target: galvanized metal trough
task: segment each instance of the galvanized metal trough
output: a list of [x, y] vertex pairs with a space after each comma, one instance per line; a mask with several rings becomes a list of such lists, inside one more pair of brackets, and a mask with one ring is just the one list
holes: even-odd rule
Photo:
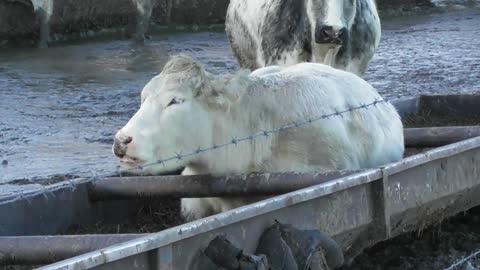
[[[294, 225], [302, 229], [318, 229], [332, 236], [341, 246], [347, 259], [352, 259], [366, 248], [380, 241], [439, 222], [448, 217], [469, 209], [480, 204], [480, 140], [475, 127], [467, 127], [462, 132], [449, 130], [448, 134], [443, 131], [412, 130], [415, 143], [410, 145], [430, 147], [444, 145], [379, 168], [357, 171], [326, 174], [280, 174], [240, 176], [212, 179], [219, 185], [204, 184], [205, 176], [188, 177], [112, 178], [99, 181], [92, 185], [81, 185], [74, 190], [67, 189], [56, 191], [49, 197], [39, 196], [27, 201], [17, 201], [0, 207], [0, 236], [0, 262], [12, 264], [45, 264], [50, 260], [39, 260], [34, 253], [54, 254], [55, 260], [66, 259], [38, 269], [192, 269], [192, 262], [216, 235], [225, 235], [234, 244], [248, 252], [253, 252], [262, 232], [276, 220]], [[144, 196], [161, 195], [192, 196], [233, 195], [252, 193], [259, 195], [269, 195], [290, 192], [227, 212], [155, 233], [142, 235], [66, 236], [52, 236], [44, 239], [34, 235], [53, 235], [74, 223], [92, 223], [100, 218], [121, 219], [137, 209], [140, 198]], [[432, 115], [454, 115], [458, 117], [480, 117], [480, 95], [450, 95], [446, 96], [423, 96], [401, 100], [394, 104], [404, 118], [426, 110]], [[178, 181], [190, 183], [193, 188], [176, 190], [171, 188]], [[262, 184], [266, 178], [279, 184], [274, 190]], [[435, 139], [435, 132], [443, 137], [441, 142]], [[285, 184], [287, 180], [297, 182], [295, 186]], [[161, 189], [157, 183], [161, 183], [170, 188]]]

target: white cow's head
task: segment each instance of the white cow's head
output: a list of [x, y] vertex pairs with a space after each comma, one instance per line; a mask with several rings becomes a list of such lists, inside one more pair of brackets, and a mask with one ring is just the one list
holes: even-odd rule
[[[216, 111], [226, 109], [226, 101], [223, 96], [213, 89], [207, 74], [201, 65], [188, 56], [180, 55], [172, 58], [166, 65], [160, 74], [152, 79], [143, 89], [141, 95], [141, 107], [122, 129], [117, 132], [114, 139], [113, 152], [120, 159], [122, 167], [128, 168], [151, 163], [172, 157], [178, 153], [195, 151], [199, 147], [204, 147], [212, 145], [213, 125]], [[181, 168], [191, 161], [191, 158], [182, 158], [182, 160], [167, 162], [161, 165], [149, 166], [143, 171], [150, 173], [159, 173], [173, 171]]]
[[345, 43], [348, 38], [348, 33], [350, 28], [354, 21], [356, 12], [356, 0], [307, 0], [307, 15], [314, 33], [315, 42], [321, 44], [327, 44], [340, 45]]

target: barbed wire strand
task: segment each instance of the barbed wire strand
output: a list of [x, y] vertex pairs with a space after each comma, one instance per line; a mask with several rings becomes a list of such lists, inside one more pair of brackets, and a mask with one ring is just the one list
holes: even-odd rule
[[47, 201], [49, 196], [55, 196], [54, 192], [66, 189], [74, 190], [80, 185], [95, 182], [108, 177], [122, 176], [126, 173], [147, 168], [156, 165], [165, 165], [165, 163], [173, 161], [180, 161], [186, 158], [198, 155], [207, 152], [212, 151], [229, 146], [238, 144], [247, 141], [252, 141], [260, 137], [267, 137], [275, 133], [279, 133], [288, 130], [301, 127], [323, 120], [329, 119], [333, 117], [343, 117], [344, 114], [357, 110], [367, 110], [372, 107], [376, 107], [377, 105], [391, 102], [393, 100], [382, 99], [376, 98], [373, 102], [355, 107], [351, 107], [341, 111], [335, 110], [335, 112], [305, 119], [300, 121], [291, 123], [272, 130], [262, 130], [252, 135], [241, 138], [232, 137], [231, 140], [221, 144], [215, 144], [209, 147], [203, 148], [200, 147], [195, 150], [183, 154], [180, 152], [171, 157], [146, 164], [126, 169], [118, 170], [109, 173], [99, 174], [92, 172], [93, 176], [92, 177], [76, 180], [69, 180], [53, 186], [51, 187], [43, 187], [38, 190], [27, 193], [22, 191], [18, 196], [0, 201], [0, 206], [16, 202], [21, 200], [30, 203], [32, 198], [41, 195], [43, 195]]
[[467, 256], [468, 257], [463, 257], [459, 259], [450, 266], [449, 267], [444, 269], [445, 270], [452, 270], [456, 269], [456, 268], [461, 266], [472, 259], [478, 256], [480, 256], [480, 249]]

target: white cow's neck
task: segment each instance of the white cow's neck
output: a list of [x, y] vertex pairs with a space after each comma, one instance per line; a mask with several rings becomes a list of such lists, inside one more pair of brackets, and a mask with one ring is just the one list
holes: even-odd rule
[[[252, 91], [258, 91], [262, 89], [255, 89], [255, 82], [251, 81], [245, 81], [244, 77], [239, 77], [231, 80], [228, 84], [236, 87], [233, 89], [227, 89], [224, 91], [236, 91], [225, 94], [230, 95], [231, 101], [228, 111], [215, 113], [212, 142], [216, 145], [222, 145], [226, 143], [230, 143], [234, 140], [242, 139], [261, 131], [259, 127], [269, 129], [269, 120], [262, 117], [258, 111], [259, 106], [262, 102], [263, 95], [252, 95]], [[239, 141], [236, 146], [234, 144], [207, 152], [192, 163], [192, 169], [198, 172], [208, 172], [214, 174], [225, 174], [249, 172], [255, 168], [262, 167], [262, 164], [271, 151], [272, 138], [258, 138], [253, 140]], [[232, 166], [225, 166], [224, 163], [235, 164], [234, 168], [227, 171], [223, 170]], [[240, 82], [235, 80], [243, 80]]]

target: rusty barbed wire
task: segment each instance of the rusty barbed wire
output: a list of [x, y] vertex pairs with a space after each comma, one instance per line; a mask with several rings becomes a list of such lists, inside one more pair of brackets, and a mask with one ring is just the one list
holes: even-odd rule
[[54, 196], [55, 191], [71, 189], [69, 190], [75, 190], [77, 186], [88, 183], [92, 183], [104, 178], [118, 176], [134, 171], [141, 170], [156, 165], [163, 165], [168, 162], [176, 161], [180, 161], [185, 158], [197, 155], [229, 146], [235, 146], [246, 141], [252, 141], [258, 138], [271, 136], [271, 134], [283, 132], [291, 129], [298, 128], [323, 120], [329, 119], [335, 117], [343, 117], [344, 114], [358, 110], [367, 110], [380, 104], [390, 103], [393, 100], [382, 99], [376, 98], [373, 102], [355, 107], [351, 107], [340, 111], [336, 110], [331, 113], [309, 118], [299, 121], [284, 125], [275, 129], [267, 130], [261, 130], [254, 134], [240, 138], [233, 137], [228, 141], [222, 144], [215, 144], [205, 148], [200, 147], [184, 154], [180, 153], [176, 153], [171, 157], [146, 164], [137, 166], [131, 168], [118, 170], [109, 173], [99, 174], [98, 175], [93, 172], [93, 176], [84, 179], [70, 180], [57, 184], [52, 187], [43, 187], [29, 193], [21, 192], [19, 195], [5, 196], [6, 199], [0, 201], [0, 206], [20, 201], [25, 201], [29, 203], [32, 198], [42, 194], [47, 201], [49, 196]]

